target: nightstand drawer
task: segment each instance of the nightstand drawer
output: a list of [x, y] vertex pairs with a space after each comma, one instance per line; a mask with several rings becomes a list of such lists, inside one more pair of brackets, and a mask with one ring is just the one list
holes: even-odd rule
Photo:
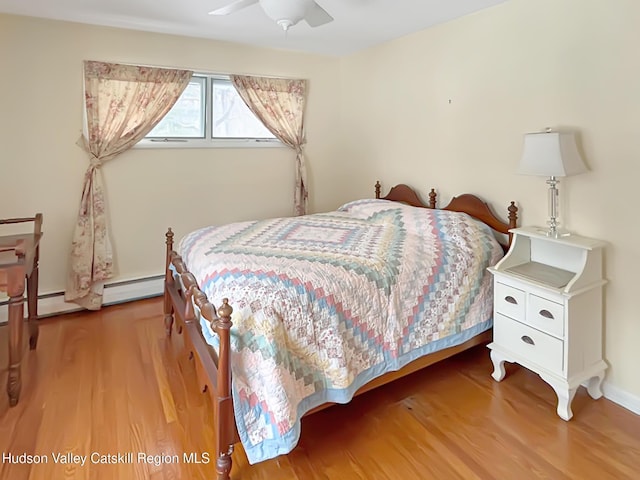
[[494, 307], [496, 312], [501, 313], [515, 319], [524, 320], [525, 316], [525, 292], [523, 291], [502, 283], [496, 282], [495, 284], [494, 301]]
[[526, 323], [536, 328], [553, 335], [563, 339], [564, 333], [564, 306], [541, 297], [531, 294], [527, 306]]
[[494, 320], [494, 343], [536, 365], [557, 373], [561, 373], [563, 369], [563, 342], [560, 340], [521, 323], [497, 313]]

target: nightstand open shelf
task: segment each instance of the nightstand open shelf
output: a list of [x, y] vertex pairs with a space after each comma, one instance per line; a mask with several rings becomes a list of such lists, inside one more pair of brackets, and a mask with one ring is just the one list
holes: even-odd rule
[[565, 420], [572, 418], [571, 403], [578, 387], [587, 381], [589, 394], [594, 398], [602, 397], [601, 385], [607, 366], [602, 357], [602, 303], [604, 279], [602, 266], [604, 242], [576, 235], [558, 238], [549, 238], [536, 227], [512, 229], [513, 240], [510, 250], [496, 266], [488, 269], [494, 276], [494, 340], [489, 346], [494, 367], [493, 378], [500, 382], [505, 376], [504, 362], [515, 362], [535, 372], [553, 387], [558, 397], [557, 414]]
[[532, 261], [510, 267], [505, 269], [505, 273], [511, 274], [539, 284], [549, 286], [555, 288], [561, 288], [566, 286], [576, 273], [541, 263]]

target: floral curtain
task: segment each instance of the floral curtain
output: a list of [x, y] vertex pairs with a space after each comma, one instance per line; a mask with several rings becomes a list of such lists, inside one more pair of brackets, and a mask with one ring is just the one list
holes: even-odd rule
[[295, 215], [303, 215], [307, 213], [308, 197], [308, 189], [305, 160], [302, 147], [305, 143], [304, 126], [304, 116], [307, 87], [307, 81], [277, 78], [270, 78], [233, 75], [230, 79], [241, 97], [250, 109], [279, 140], [296, 151], [296, 174], [294, 200]]
[[101, 307], [104, 281], [113, 276], [113, 256], [109, 237], [106, 212], [106, 199], [100, 169], [105, 163], [130, 148], [144, 137], [170, 110], [188, 84], [192, 75], [192, 71], [132, 66], [90, 61], [84, 61], [84, 75], [86, 130], [78, 144], [88, 152], [90, 163], [85, 175], [78, 217], [73, 236], [70, 265], [65, 294], [65, 300], [94, 311]]

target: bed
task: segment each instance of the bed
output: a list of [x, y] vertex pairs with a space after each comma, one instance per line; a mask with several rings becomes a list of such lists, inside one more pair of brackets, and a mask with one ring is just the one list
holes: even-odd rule
[[383, 198], [379, 181], [375, 185], [375, 198], [346, 203], [334, 212], [201, 228], [185, 236], [175, 251], [173, 230], [166, 232], [166, 270], [164, 294], [164, 316], [167, 335], [171, 335], [174, 323], [194, 361], [199, 385], [210, 395], [214, 409], [217, 479], [229, 480], [234, 445], [241, 442], [251, 464], [291, 451], [300, 436], [300, 418], [335, 403], [346, 403], [353, 397], [489, 340], [492, 323], [492, 283], [485, 269], [498, 261], [510, 243], [509, 229], [517, 227], [517, 207], [511, 202], [506, 223], [494, 215], [486, 203], [470, 193], [456, 197], [444, 208], [436, 209], [436, 193], [432, 189], [426, 205], [408, 185], [396, 185]]

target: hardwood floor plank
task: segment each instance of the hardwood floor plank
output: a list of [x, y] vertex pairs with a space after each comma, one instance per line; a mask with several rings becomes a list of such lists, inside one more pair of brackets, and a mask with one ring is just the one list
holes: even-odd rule
[[151, 363], [156, 380], [156, 386], [159, 391], [166, 422], [171, 423], [177, 421], [177, 414], [175, 410], [175, 405], [168, 380], [167, 375], [167, 369], [162, 361], [160, 352], [155, 338], [149, 328], [145, 328], [142, 332], [145, 336], [144, 340], [140, 339], [148, 348], [144, 349], [150, 353]]
[[[508, 376], [499, 384], [490, 377], [492, 368], [487, 349], [483, 345], [359, 397], [347, 405], [337, 405], [303, 419], [299, 445], [288, 455], [250, 466], [240, 444], [236, 446], [232, 476], [233, 480], [342, 480], [451, 479], [478, 480], [531, 479], [578, 480], [637, 479], [640, 468], [640, 418], [605, 399], [593, 401], [581, 387], [574, 401], [574, 418], [566, 423], [555, 415], [556, 401], [554, 392], [534, 374], [516, 366], [507, 366]], [[209, 480], [215, 478], [214, 442], [211, 401], [198, 387], [193, 360], [189, 359], [180, 335], [165, 337], [161, 298], [42, 320], [37, 351], [24, 353], [22, 396], [17, 407], [9, 408], [6, 395], [0, 395], [0, 452], [47, 456], [47, 464], [0, 463], [0, 480], [147, 480]], [[89, 455], [93, 452], [103, 455], [133, 454], [132, 462], [98, 463], [88, 458], [84, 466], [54, 463], [52, 453]], [[6, 359], [6, 327], [0, 327], [0, 359]], [[187, 463], [183, 454], [197, 458], [210, 453], [209, 463]], [[0, 382], [7, 379], [6, 360], [0, 367]], [[138, 452], [151, 457], [139, 462]], [[165, 461], [176, 454], [179, 461]]]

